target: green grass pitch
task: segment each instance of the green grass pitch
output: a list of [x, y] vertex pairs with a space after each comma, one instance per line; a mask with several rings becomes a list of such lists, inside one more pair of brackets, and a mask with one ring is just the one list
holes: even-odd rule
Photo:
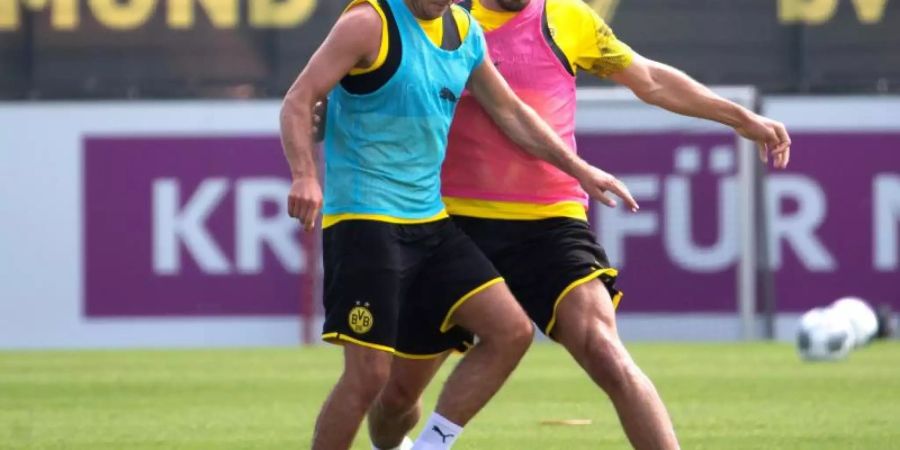
[[[181, 351], [23, 352], [0, 352], [0, 449], [308, 449], [313, 420], [340, 367], [340, 350], [330, 346], [317, 348]], [[636, 359], [655, 382], [670, 408], [684, 449], [900, 449], [900, 343], [879, 343], [853, 353], [849, 360], [837, 363], [802, 364], [790, 346], [781, 344], [634, 344], [629, 346]], [[545, 343], [536, 344], [500, 395], [468, 426], [455, 449], [616, 449], [629, 448], [611, 406], [560, 347]], [[592, 419], [592, 426], [540, 426], [543, 419]], [[425, 408], [431, 410], [440, 382], [429, 388]], [[368, 449], [365, 433], [360, 432], [353, 449]], [[453, 359], [438, 378], [444, 379]]]

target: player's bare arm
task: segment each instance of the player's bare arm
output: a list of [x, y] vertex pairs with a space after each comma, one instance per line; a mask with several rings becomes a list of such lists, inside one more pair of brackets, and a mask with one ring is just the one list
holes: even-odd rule
[[313, 139], [315, 131], [313, 123], [313, 108], [318, 100], [326, 97], [336, 84], [354, 67], [368, 67], [376, 58], [380, 48], [382, 25], [380, 15], [368, 4], [361, 4], [341, 16], [323, 43], [315, 53], [288, 91], [283, 101], [280, 117], [281, 138], [284, 152], [290, 166], [292, 182], [288, 200], [289, 215], [298, 219], [306, 230], [312, 229], [322, 206], [323, 198], [315, 160]]
[[712, 120], [729, 126], [742, 136], [757, 143], [761, 159], [766, 163], [770, 154], [774, 159], [775, 167], [783, 169], [787, 166], [790, 158], [790, 138], [783, 124], [774, 120], [761, 116], [716, 94], [711, 90], [682, 72], [670, 66], [643, 57], [635, 54], [632, 65], [610, 76], [612, 80], [629, 88], [643, 101], [679, 114]]
[[501, 130], [516, 144], [531, 154], [552, 164], [578, 180], [587, 193], [593, 198], [610, 207], [615, 207], [616, 201], [604, 194], [609, 191], [621, 198], [629, 209], [636, 211], [638, 206], [625, 185], [612, 175], [587, 163], [574, 152], [569, 150], [565, 143], [546, 122], [541, 119], [534, 110], [518, 98], [494, 66], [491, 59], [487, 57], [473, 72], [467, 86], [469, 90]]

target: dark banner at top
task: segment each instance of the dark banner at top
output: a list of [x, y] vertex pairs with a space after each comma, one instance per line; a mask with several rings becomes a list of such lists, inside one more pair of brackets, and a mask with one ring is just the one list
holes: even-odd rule
[[[270, 97], [281, 95], [333, 24], [346, 2], [342, 0], [0, 0], [0, 98]], [[772, 92], [863, 92], [900, 91], [900, 0], [589, 0], [589, 4], [611, 23], [619, 36], [639, 52], [683, 69], [702, 81], [715, 84], [753, 84]]]
[[900, 91], [900, 0], [597, 0], [597, 4], [608, 5], [614, 27], [619, 36], [642, 54], [675, 65], [705, 82], [716, 84], [752, 84], [770, 92], [871, 92]]
[[0, 97], [68, 98], [199, 97], [260, 97], [280, 95], [324, 37], [343, 7], [343, 1], [323, 0], [0, 0], [0, 68]]

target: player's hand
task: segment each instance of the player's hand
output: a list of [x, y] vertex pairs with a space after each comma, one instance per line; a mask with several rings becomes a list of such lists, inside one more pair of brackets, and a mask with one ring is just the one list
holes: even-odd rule
[[325, 128], [324, 124], [327, 106], [327, 100], [326, 100], [316, 102], [316, 103], [313, 109], [313, 115], [312, 133], [314, 142], [319, 142], [323, 141]]
[[791, 142], [790, 138], [783, 124], [774, 120], [755, 114], [753, 114], [739, 126], [735, 127], [735, 131], [744, 138], [754, 141], [758, 145], [760, 160], [767, 164], [770, 154], [774, 161], [774, 167], [781, 169], [785, 169], [789, 163]]
[[309, 231], [313, 229], [323, 203], [323, 197], [319, 180], [315, 177], [302, 177], [293, 180], [288, 199], [288, 212], [290, 216], [299, 219], [305, 231]]
[[589, 166], [579, 180], [583, 189], [587, 192], [589, 196], [609, 207], [615, 207], [617, 203], [614, 199], [609, 197], [606, 193], [610, 192], [621, 198], [632, 212], [636, 212], [639, 208], [639, 206], [624, 183], [623, 183], [612, 175], [596, 167]]

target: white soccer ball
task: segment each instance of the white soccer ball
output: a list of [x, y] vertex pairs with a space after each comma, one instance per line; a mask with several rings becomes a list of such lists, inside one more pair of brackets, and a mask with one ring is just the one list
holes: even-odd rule
[[828, 308], [816, 308], [807, 312], [801, 317], [797, 337], [797, 349], [800, 355], [804, 359], [812, 361], [841, 360], [847, 356], [855, 344], [854, 330], [849, 320], [842, 315]]
[[831, 309], [836, 313], [847, 318], [853, 327], [855, 336], [854, 347], [860, 347], [866, 344], [873, 339], [878, 330], [878, 318], [874, 310], [864, 301], [855, 297], [845, 297], [837, 300], [832, 304]]

